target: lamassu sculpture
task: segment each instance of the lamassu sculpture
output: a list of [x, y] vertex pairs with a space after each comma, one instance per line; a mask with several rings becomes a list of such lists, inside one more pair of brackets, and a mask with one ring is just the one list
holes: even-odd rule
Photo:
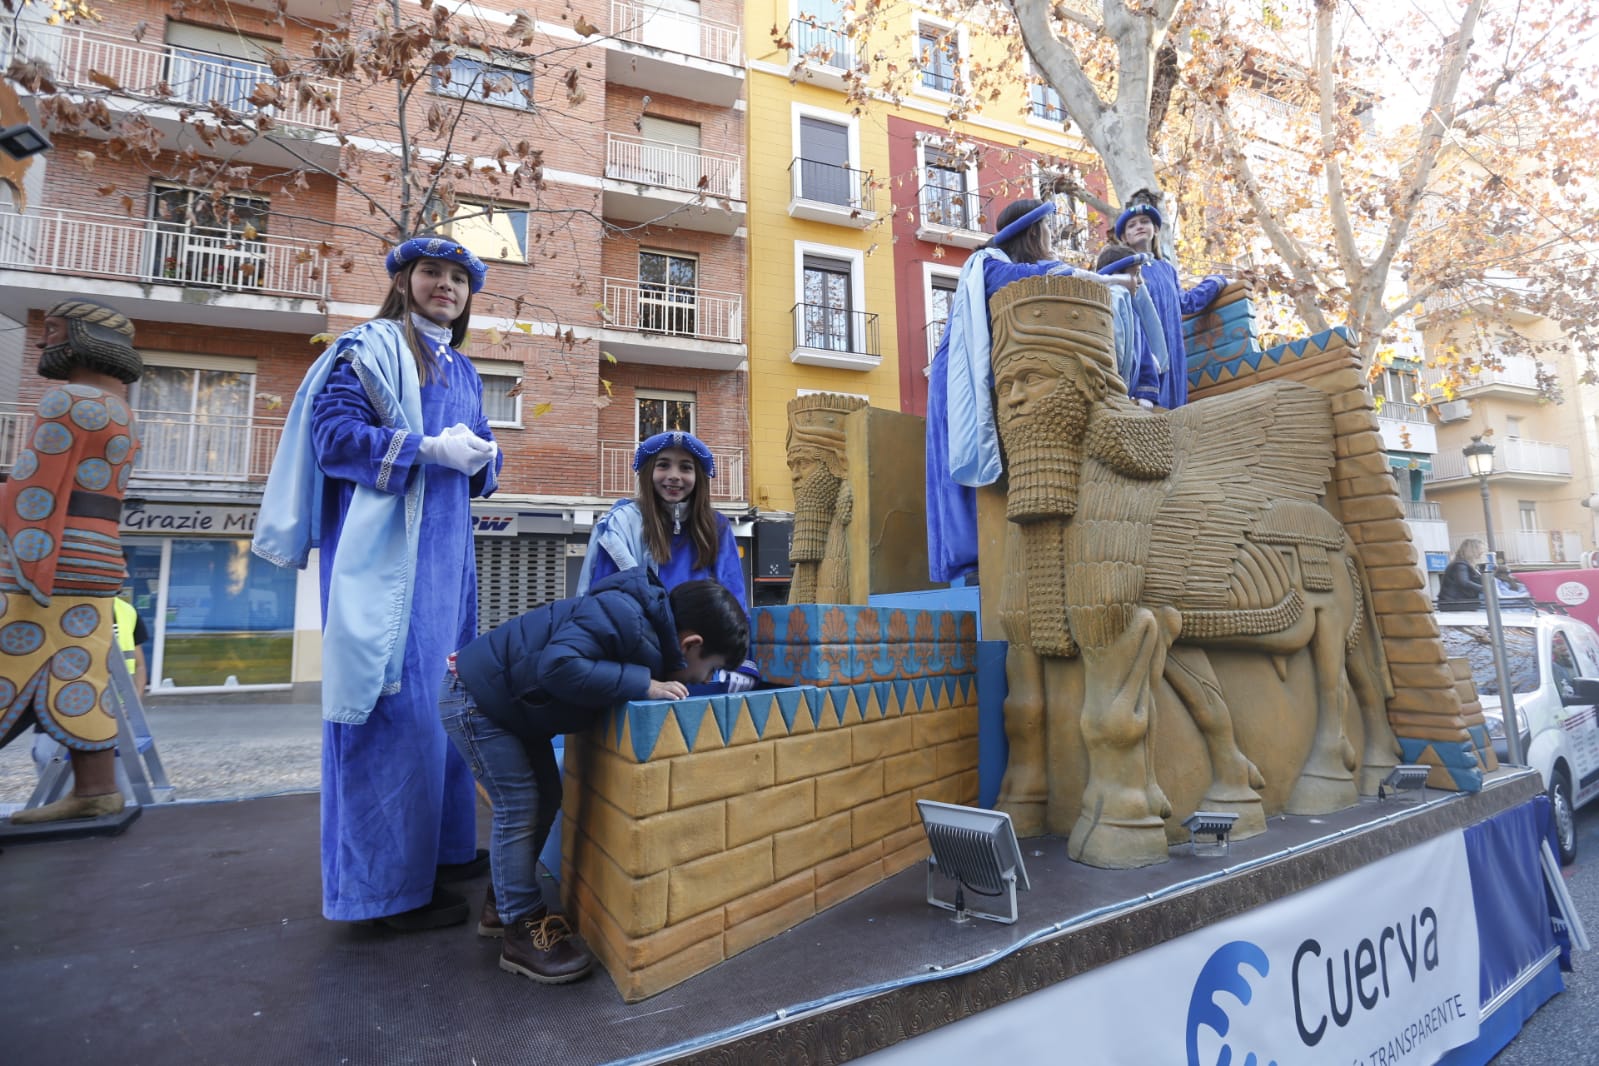
[[[1322, 506], [1333, 464], [1332, 416], [1327, 395], [1301, 383], [1270, 383], [1166, 412], [1144, 410], [1128, 400], [1115, 368], [1109, 303], [1103, 285], [1051, 275], [1010, 284], [991, 300], [996, 413], [1008, 474], [1006, 557], [1001, 618], [1008, 641], [1006, 726], [1011, 755], [999, 802], [1024, 832], [1063, 831], [1051, 812], [1075, 810], [1069, 848], [1072, 857], [1097, 866], [1126, 867], [1165, 861], [1172, 804], [1161, 782], [1200, 775], [1200, 785], [1183, 785], [1184, 806], [1237, 811], [1236, 837], [1262, 832], [1269, 812], [1325, 813], [1352, 805], [1396, 759], [1397, 745], [1386, 720], [1381, 665], [1357, 561], [1340, 520]], [[1179, 758], [1157, 761], [1151, 724], [1177, 718], [1158, 709], [1175, 705], [1184, 721], [1164, 746], [1182, 754], [1185, 736], [1197, 746]], [[1078, 736], [1060, 742], [1069, 721], [1078, 723]], [[1058, 795], [1080, 781], [1080, 795]], [[1350, 729], [1361, 733], [1358, 756]]]

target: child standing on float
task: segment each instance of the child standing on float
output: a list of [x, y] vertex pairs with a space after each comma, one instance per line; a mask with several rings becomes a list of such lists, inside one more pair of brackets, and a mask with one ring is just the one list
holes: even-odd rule
[[[619, 502], [595, 523], [576, 591], [581, 595], [602, 578], [635, 566], [648, 566], [669, 590], [688, 580], [714, 579], [732, 592], [748, 616], [748, 604], [739, 552], [729, 520], [710, 506], [708, 480], [715, 477], [715, 459], [707, 446], [694, 435], [680, 430], [655, 434], [639, 444], [632, 464], [638, 479], [638, 496]], [[736, 692], [752, 688], [760, 678], [754, 661], [747, 659], [725, 674], [725, 691]]]
[[329, 920], [375, 920], [401, 932], [461, 923], [469, 912], [464, 898], [437, 887], [453, 867], [481, 865], [476, 849], [475, 794], [470, 770], [446, 739], [436, 701], [449, 653], [476, 636], [476, 583], [468, 500], [494, 492], [501, 459], [481, 407], [481, 379], [459, 348], [465, 339], [473, 294], [482, 288], [486, 271], [480, 259], [454, 241], [426, 236], [405, 241], [388, 254], [386, 266], [394, 281], [376, 318], [345, 333], [313, 364], [296, 395], [263, 500], [254, 551], [277, 564], [304, 567], [310, 548], [319, 544], [324, 631], [322, 833], [323, 912]]

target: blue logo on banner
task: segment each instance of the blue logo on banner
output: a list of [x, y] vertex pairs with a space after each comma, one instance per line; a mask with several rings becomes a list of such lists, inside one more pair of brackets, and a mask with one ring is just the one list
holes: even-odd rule
[[[1245, 941], [1232, 941], [1216, 950], [1202, 968], [1191, 994], [1185, 1030], [1187, 1066], [1276, 1066], [1276, 1060], [1263, 1060], [1253, 1052], [1246, 1052], [1241, 1059], [1226, 1038], [1231, 1026], [1226, 1010], [1217, 1000], [1217, 993], [1227, 993], [1243, 1005], [1249, 1005], [1253, 994], [1250, 980], [1242, 970], [1246, 965], [1262, 978], [1269, 974], [1270, 962], [1264, 951], [1255, 944]], [[1199, 1055], [1199, 1034], [1201, 1027], [1209, 1028], [1224, 1040], [1214, 1064], [1201, 1062]]]

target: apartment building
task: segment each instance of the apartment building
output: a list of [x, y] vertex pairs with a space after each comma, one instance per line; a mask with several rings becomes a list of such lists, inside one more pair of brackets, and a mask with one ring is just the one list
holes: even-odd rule
[[[756, 524], [756, 584], [763, 597], [781, 597], [787, 580], [785, 515], [794, 504], [785, 458], [786, 404], [798, 395], [823, 390], [867, 397], [873, 406], [924, 414], [927, 367], [938, 341], [960, 266], [993, 232], [993, 219], [1005, 204], [1022, 196], [1055, 195], [1041, 160], [1086, 160], [1081, 140], [1066, 133], [1060, 99], [1035, 79], [1016, 77], [1014, 91], [951, 123], [946, 117], [963, 89], [969, 64], [999, 55], [998, 29], [942, 23], [908, 3], [882, 7], [873, 39], [865, 42], [840, 32], [845, 8], [833, 0], [754, 0], [744, 8], [749, 75], [751, 486], [762, 520]], [[913, 78], [895, 100], [853, 92], [864, 57], [886, 48], [914, 67]], [[1061, 197], [1066, 216], [1081, 218], [1083, 209]]]
[[[248, 541], [289, 400], [326, 337], [374, 315], [387, 289], [384, 225], [401, 198], [385, 173], [404, 144], [415, 147], [424, 174], [444, 146], [473, 164], [450, 200], [418, 200], [412, 234], [430, 226], [471, 246], [491, 264], [488, 286], [476, 299], [467, 350], [483, 378], [488, 416], [507, 458], [498, 495], [474, 505], [482, 626], [568, 592], [595, 514], [635, 489], [630, 459], [637, 439], [666, 428], [692, 429], [717, 453], [714, 503], [740, 517], [747, 508], [745, 75], [739, 9], [724, 0], [667, 4], [581, 0], [518, 22], [513, 0], [464, 4], [450, 15], [454, 40], [431, 60], [401, 109], [393, 82], [317, 74], [316, 41], [348, 17], [355, 33], [388, 16], [392, 4], [370, 0], [291, 0], [275, 3], [129, 1], [100, 5], [100, 23], [51, 27], [30, 7], [0, 37], [5, 56], [44, 57], [68, 99], [144, 117], [160, 155], [150, 163], [94, 125], [53, 134], [56, 146], [30, 169], [26, 209], [0, 204], [0, 306], [27, 338], [15, 397], [0, 397], [0, 471], [9, 466], [42, 382], [31, 368], [43, 310], [71, 293], [106, 300], [134, 318], [148, 371], [131, 396], [144, 436], [122, 523], [135, 601], [155, 636], [147, 652], [156, 684], [177, 690], [278, 685], [321, 678], [316, 570], [282, 571], [251, 556]], [[505, 148], [524, 141], [543, 152], [532, 180], [510, 181]], [[263, 106], [259, 86], [290, 85], [272, 65], [287, 56], [310, 88]], [[229, 195], [182, 178], [220, 162], [233, 169]], [[432, 20], [434, 8], [403, 0], [402, 19]], [[197, 137], [192, 117], [220, 132]], [[37, 115], [41, 96], [24, 92], [24, 102]]]
[[[1489, 517], [1502, 559], [1515, 568], [1576, 567], [1596, 546], [1594, 496], [1599, 490], [1599, 413], [1593, 406], [1594, 388], [1579, 385], [1577, 357], [1553, 321], [1511, 309], [1486, 320], [1440, 312], [1430, 316], [1426, 330], [1429, 350], [1455, 350], [1476, 369], [1456, 395], [1436, 404], [1438, 448], [1426, 477], [1426, 493], [1448, 525], [1451, 550], [1467, 537], [1484, 539]], [[1485, 515], [1481, 481], [1470, 473], [1463, 450], [1478, 435], [1495, 447]], [[1508, 354], [1502, 348], [1512, 332], [1536, 343], [1540, 355]], [[1424, 371], [1423, 381], [1435, 387], [1442, 373], [1436, 369]], [[1563, 402], [1551, 402], [1545, 384], [1552, 381]]]

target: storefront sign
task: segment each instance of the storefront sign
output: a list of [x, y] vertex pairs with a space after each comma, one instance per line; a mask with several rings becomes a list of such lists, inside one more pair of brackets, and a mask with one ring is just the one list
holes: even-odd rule
[[167, 535], [247, 537], [253, 535], [258, 507], [238, 505], [186, 505], [144, 501], [125, 506], [119, 529], [125, 533]]
[[1457, 831], [1298, 893], [861, 1059], [872, 1066], [936, 1062], [1051, 1062], [1185, 1064], [1189, 1066], [1253, 1063], [1286, 1066], [1424, 1066], [1477, 1037], [1479, 1028], [1479, 939], [1464, 835]]

